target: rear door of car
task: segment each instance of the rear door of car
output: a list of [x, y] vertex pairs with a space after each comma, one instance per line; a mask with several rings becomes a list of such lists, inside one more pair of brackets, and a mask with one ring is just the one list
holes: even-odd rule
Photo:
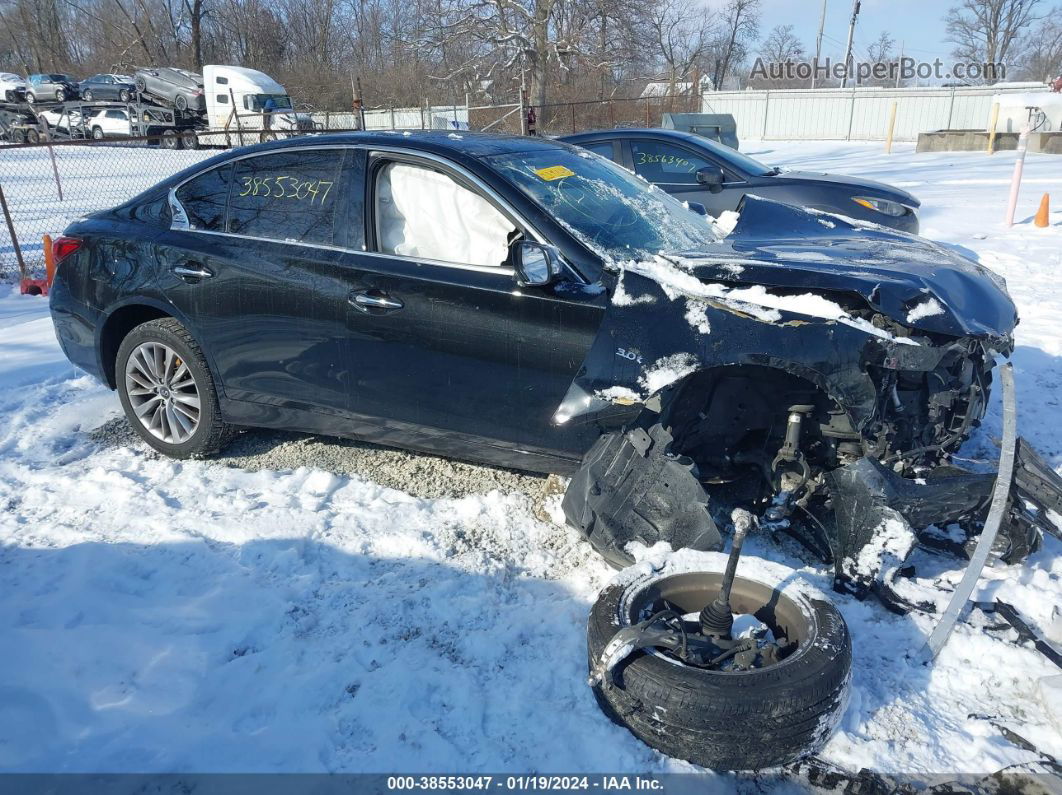
[[337, 244], [337, 230], [347, 223], [350, 159], [348, 149], [340, 147], [299, 147], [230, 161], [180, 186], [172, 195], [177, 202], [174, 227], [158, 241], [160, 287], [190, 324], [220, 377], [227, 398], [291, 409], [346, 414], [353, 376], [347, 343], [350, 287]]
[[373, 151], [366, 169], [364, 247], [356, 245], [342, 257], [354, 280], [348, 323], [355, 374], [352, 406], [358, 414], [391, 418], [397, 437], [414, 434], [475, 440], [532, 456], [536, 453], [578, 455], [584, 449], [568, 428], [557, 428], [551, 421], [592, 343], [603, 314], [605, 295], [575, 288], [571, 282], [540, 288], [519, 288], [509, 257], [509, 243], [536, 235], [486, 184], [448, 160], [399, 152]]
[[[705, 152], [663, 138], [629, 137], [624, 140], [624, 156], [628, 166], [637, 174], [680, 200], [700, 202], [713, 216], [723, 211], [736, 209], [745, 192], [745, 183], [741, 176], [727, 164]], [[724, 185], [721, 191], [713, 193], [697, 181], [696, 173], [699, 169], [712, 166], [722, 168], [724, 175]]]

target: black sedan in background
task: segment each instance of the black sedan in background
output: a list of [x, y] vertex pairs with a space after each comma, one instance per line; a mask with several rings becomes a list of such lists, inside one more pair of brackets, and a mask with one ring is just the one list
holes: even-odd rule
[[111, 74], [98, 74], [82, 81], [79, 86], [81, 97], [84, 101], [103, 100], [115, 100], [128, 103], [137, 92], [132, 78], [127, 76]]
[[749, 194], [797, 206], [815, 209], [875, 223], [915, 234], [919, 229], [916, 211], [921, 203], [910, 193], [883, 183], [850, 176], [784, 170], [766, 165], [729, 147], [695, 134], [663, 129], [616, 129], [563, 136], [559, 140], [586, 148], [623, 166], [680, 199], [700, 203], [713, 215], [736, 209], [744, 195]]

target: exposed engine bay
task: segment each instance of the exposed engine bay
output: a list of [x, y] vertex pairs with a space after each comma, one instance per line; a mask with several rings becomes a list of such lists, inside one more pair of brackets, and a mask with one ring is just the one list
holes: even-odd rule
[[[716, 524], [736, 508], [751, 510], [766, 530], [791, 536], [823, 562], [834, 564], [836, 588], [862, 595], [874, 592], [893, 610], [912, 608], [888, 587], [909, 551], [874, 549], [875, 540], [893, 516], [910, 525], [912, 542], [969, 557], [988, 512], [996, 474], [957, 467], [952, 456], [980, 423], [990, 395], [995, 356], [1010, 354], [1009, 345], [1000, 351], [975, 338], [950, 339], [919, 334], [917, 346], [896, 346], [863, 367], [875, 387], [875, 399], [861, 420], [805, 377], [771, 366], [745, 364], [701, 370], [686, 378], [659, 402], [659, 412], [645, 412], [633, 427], [604, 436], [588, 455], [564, 499], [567, 515], [615, 566], [630, 562], [624, 545], [634, 539], [649, 545], [663, 539], [676, 547], [719, 548], [722, 540]], [[1015, 478], [1005, 520], [992, 553], [1007, 562], [1018, 562], [1039, 547], [1042, 532], [1059, 533], [1047, 511], [1062, 513], [1062, 481], [1025, 442], [1018, 441]], [[879, 315], [873, 321], [896, 335], [912, 333]]]

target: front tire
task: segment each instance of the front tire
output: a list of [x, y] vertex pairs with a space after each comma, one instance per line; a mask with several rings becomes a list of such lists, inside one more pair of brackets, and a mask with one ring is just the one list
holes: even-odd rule
[[62, 103], [66, 97], [64, 89], [57, 89], [55, 93], [55, 98], [56, 102]]
[[179, 111], [183, 112], [187, 110], [188, 106], [188, 101], [186, 97], [181, 94], [177, 94], [174, 101], [175, 108]]
[[185, 327], [174, 318], [163, 318], [137, 326], [123, 340], [116, 357], [115, 377], [122, 407], [133, 429], [154, 449], [170, 457], [187, 458], [208, 456], [222, 449], [234, 435], [234, 429], [221, 418], [217, 391], [201, 348]]
[[92, 129], [92, 138], [95, 140], [101, 140], [105, 137], [103, 132], [101, 128], [95, 125]]
[[34, 92], [27, 92], [26, 97], [26, 102], [32, 105], [36, 102], [36, 98]]
[[130, 92], [125, 89], [121, 89], [118, 94], [119, 101], [126, 103], [130, 102], [131, 97]]
[[91, 102], [93, 100], [93, 96], [91, 90], [85, 90], [82, 94], [82, 98], [87, 102]]

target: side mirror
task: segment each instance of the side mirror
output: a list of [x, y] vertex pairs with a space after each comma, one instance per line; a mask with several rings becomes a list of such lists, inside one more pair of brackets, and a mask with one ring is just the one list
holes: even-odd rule
[[555, 247], [526, 240], [516, 243], [513, 253], [513, 258], [517, 281], [518, 285], [523, 287], [532, 286], [545, 286], [552, 283], [561, 272], [560, 255]]
[[689, 210], [701, 216], [707, 216], [708, 214], [706, 207], [702, 203], [691, 201], [687, 201], [686, 203]]
[[708, 188], [713, 193], [717, 193], [721, 191], [725, 177], [721, 168], [717, 166], [707, 166], [700, 169], [696, 172], [696, 178], [698, 183]]

